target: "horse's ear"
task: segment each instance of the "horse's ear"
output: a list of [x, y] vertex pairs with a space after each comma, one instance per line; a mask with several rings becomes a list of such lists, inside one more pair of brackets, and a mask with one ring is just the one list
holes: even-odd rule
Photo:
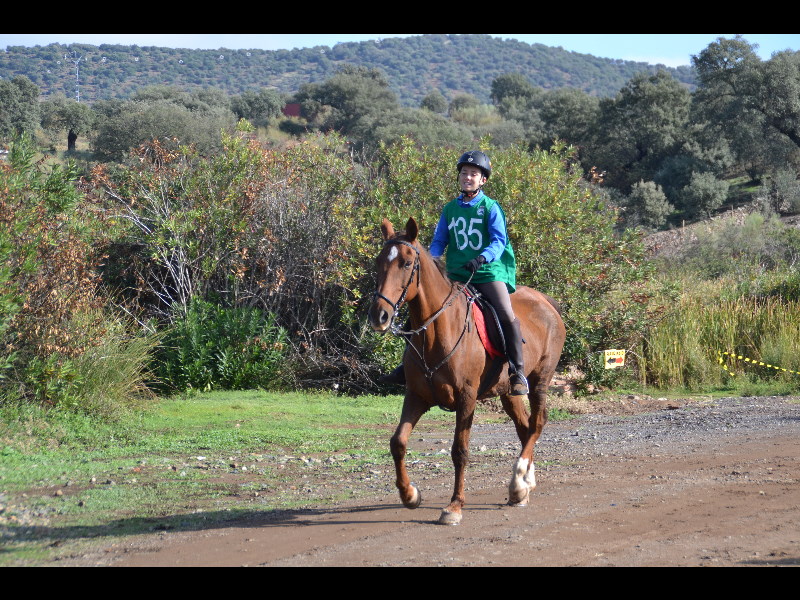
[[406, 235], [410, 242], [416, 240], [419, 231], [418, 226], [416, 222], [413, 218], [409, 218], [409, 219], [406, 225]]
[[381, 229], [383, 235], [384, 241], [386, 241], [394, 236], [394, 229], [392, 223], [388, 219], [384, 218], [382, 222]]

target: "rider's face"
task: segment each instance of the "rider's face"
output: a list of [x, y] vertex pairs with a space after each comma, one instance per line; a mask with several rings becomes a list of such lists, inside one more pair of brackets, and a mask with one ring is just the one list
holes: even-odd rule
[[463, 191], [470, 192], [476, 191], [485, 184], [486, 178], [481, 170], [474, 166], [464, 165], [459, 172], [459, 183]]

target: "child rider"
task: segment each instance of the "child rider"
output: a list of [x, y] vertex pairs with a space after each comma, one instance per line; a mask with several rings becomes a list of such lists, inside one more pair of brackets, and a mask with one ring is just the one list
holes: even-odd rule
[[[522, 343], [519, 320], [515, 317], [509, 295], [515, 291], [516, 279], [516, 261], [507, 231], [505, 216], [499, 204], [484, 193], [482, 189], [492, 172], [489, 156], [480, 151], [470, 151], [463, 154], [457, 162], [458, 180], [462, 194], [445, 205], [435, 231], [430, 251], [434, 257], [441, 257], [447, 250], [446, 261], [448, 276], [455, 281], [465, 282], [471, 279], [471, 283], [494, 307], [501, 325], [506, 342], [512, 395], [527, 395], [528, 386], [524, 371]], [[404, 384], [406, 379], [401, 365], [391, 373], [381, 378], [381, 382]]]

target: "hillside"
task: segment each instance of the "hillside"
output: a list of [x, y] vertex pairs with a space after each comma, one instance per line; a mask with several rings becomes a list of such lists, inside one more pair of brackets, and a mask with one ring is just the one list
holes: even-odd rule
[[430, 34], [403, 38], [391, 38], [290, 50], [200, 50], [114, 45], [93, 46], [84, 44], [27, 47], [11, 46], [0, 52], [0, 78], [25, 75], [47, 95], [60, 92], [72, 97], [76, 94], [76, 58], [80, 99], [90, 103], [101, 99], [126, 98], [140, 87], [157, 84], [183, 87], [217, 87], [232, 95], [248, 90], [270, 87], [291, 95], [304, 83], [325, 81], [342, 64], [347, 63], [382, 69], [402, 104], [415, 107], [432, 89], [438, 89], [450, 99], [459, 93], [471, 93], [483, 102], [489, 102], [492, 80], [503, 73], [522, 73], [536, 86], [548, 89], [572, 86], [596, 96], [612, 96], [637, 72], [665, 69], [688, 87], [693, 87], [694, 75], [689, 66], [675, 69], [643, 63], [602, 58], [568, 51], [561, 48], [477, 35]]

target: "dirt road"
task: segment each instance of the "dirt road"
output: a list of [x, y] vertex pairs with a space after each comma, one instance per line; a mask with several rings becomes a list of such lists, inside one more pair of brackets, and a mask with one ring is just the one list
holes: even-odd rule
[[[537, 447], [538, 485], [527, 508], [505, 507], [506, 493], [516, 442], [510, 425], [486, 424], [473, 429], [472, 460], [468, 474], [468, 503], [462, 524], [453, 527], [436, 524], [441, 509], [449, 501], [452, 479], [441, 476], [417, 479], [424, 499], [416, 511], [403, 508], [393, 493], [346, 506], [274, 513], [222, 528], [190, 532], [161, 532], [104, 550], [94, 564], [121, 566], [684, 566], [743, 566], [800, 565], [800, 406], [797, 399], [771, 397], [733, 399], [647, 406], [617, 414], [592, 414], [548, 425]], [[443, 442], [423, 436], [411, 444], [433, 446]]]

